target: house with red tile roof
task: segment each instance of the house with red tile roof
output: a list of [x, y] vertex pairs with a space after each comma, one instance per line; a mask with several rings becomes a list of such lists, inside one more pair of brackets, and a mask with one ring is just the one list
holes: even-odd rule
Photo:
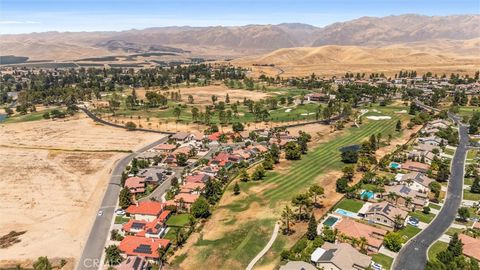
[[418, 162], [410, 161], [406, 161], [405, 163], [401, 164], [401, 168], [407, 170], [424, 173], [426, 173], [430, 168], [431, 167], [427, 164], [422, 163]]
[[200, 173], [196, 173], [198, 174], [190, 175], [189, 175], [185, 177], [185, 182], [188, 183], [204, 183], [210, 179], [210, 176], [206, 175], [208, 174]]
[[217, 132], [213, 133], [209, 135], [208, 134], [208, 139], [211, 141], [218, 141], [220, 137], [223, 133], [221, 132]]
[[230, 154], [226, 152], [221, 152], [217, 154], [218, 155], [209, 162], [209, 165], [220, 167], [228, 167], [235, 163], [238, 163], [244, 160], [245, 159], [239, 156]]
[[206, 185], [202, 182], [186, 182], [185, 184], [180, 187], [181, 188], [180, 193], [184, 193], [199, 194], [204, 190], [205, 186]]
[[201, 196], [198, 194], [182, 193], [178, 193], [174, 198], [174, 201], [179, 209], [190, 209], [191, 205]]
[[[335, 226], [339, 234], [341, 234], [348, 238], [354, 238], [359, 239], [365, 237], [367, 241], [367, 250], [374, 253], [378, 252], [381, 247], [383, 243], [383, 239], [388, 231], [386, 230], [360, 223], [353, 220], [345, 217], [340, 220]], [[337, 239], [341, 239], [341, 237], [337, 237]]]
[[141, 193], [145, 192], [145, 180], [144, 178], [136, 177], [130, 177], [125, 180], [125, 184], [124, 187], [128, 188], [131, 194]]
[[269, 149], [265, 146], [260, 144], [256, 144], [254, 145], [249, 145], [247, 148], [247, 149], [256, 151], [260, 153], [265, 153], [269, 151]]
[[463, 244], [463, 254], [467, 256], [475, 259], [479, 261], [480, 261], [480, 238], [474, 238], [470, 236], [463, 234], [459, 234], [459, 238]]
[[122, 226], [122, 230], [127, 234], [145, 237], [152, 238], [160, 238], [164, 234], [166, 227], [166, 222], [170, 216], [171, 212], [165, 209], [159, 217], [151, 221], [141, 220], [130, 220]]
[[129, 206], [126, 210], [126, 213], [134, 217], [134, 219], [139, 220], [143, 220], [152, 221], [158, 217], [164, 209], [164, 205], [162, 203], [154, 201], [143, 201], [133, 205]]
[[169, 153], [173, 151], [177, 148], [177, 146], [173, 144], [160, 144], [156, 146], [153, 149], [158, 152], [165, 153]]
[[159, 248], [166, 250], [170, 244], [170, 241], [166, 239], [157, 239], [134, 236], [127, 235], [120, 243], [119, 247], [120, 251], [128, 256], [141, 256], [150, 261], [153, 262], [157, 261], [159, 256], [158, 251]]

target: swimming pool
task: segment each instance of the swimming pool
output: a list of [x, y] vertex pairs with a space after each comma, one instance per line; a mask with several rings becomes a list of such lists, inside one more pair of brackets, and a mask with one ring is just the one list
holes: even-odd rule
[[370, 199], [374, 198], [375, 194], [374, 192], [365, 190], [360, 194], [360, 198], [363, 199], [365, 198]]
[[401, 167], [401, 165], [400, 164], [395, 162], [391, 162], [389, 166], [391, 167], [389, 168], [396, 169], [400, 169]]
[[326, 226], [331, 227], [340, 219], [332, 216], [329, 216], [322, 224]]
[[352, 212], [339, 208], [335, 210], [335, 212], [341, 215], [353, 218], [358, 218], [357, 213]]

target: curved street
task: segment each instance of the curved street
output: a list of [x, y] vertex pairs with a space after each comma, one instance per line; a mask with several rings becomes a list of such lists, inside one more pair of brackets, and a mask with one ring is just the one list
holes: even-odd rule
[[79, 261], [76, 269], [81, 270], [89, 270], [98, 269], [102, 265], [101, 258], [107, 238], [110, 234], [109, 230], [114, 216], [114, 212], [117, 206], [118, 197], [121, 190], [121, 174], [125, 168], [135, 156], [157, 145], [166, 141], [169, 137], [165, 137], [157, 141], [147, 145], [123, 158], [117, 162], [114, 168], [99, 210], [103, 210], [103, 215], [96, 217]]
[[393, 270], [420, 270], [424, 269], [427, 262], [427, 250], [448, 228], [452, 223], [457, 215], [457, 211], [461, 203], [463, 194], [464, 168], [469, 139], [468, 134], [468, 127], [461, 124], [458, 117], [451, 115], [449, 116], [456, 121], [459, 127], [460, 141], [451, 164], [451, 176], [448, 185], [447, 193], [443, 207], [428, 227], [423, 230], [415, 237], [405, 245], [403, 246], [394, 262]]

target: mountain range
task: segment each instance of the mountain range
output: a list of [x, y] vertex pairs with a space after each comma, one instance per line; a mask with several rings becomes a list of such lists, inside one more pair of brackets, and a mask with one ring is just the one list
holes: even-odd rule
[[355, 45], [371, 47], [382, 47], [392, 45], [418, 42], [435, 44], [438, 40], [468, 40], [480, 37], [480, 15], [430, 16], [408, 14], [384, 17], [365, 17], [321, 27], [298, 23], [286, 23], [275, 25], [217, 26], [207, 27], [176, 26], [170, 27], [157, 27], [140, 30], [131, 30], [116, 32], [49, 32], [0, 36], [0, 51], [2, 55], [30, 56], [30, 60], [73, 60], [88, 57], [111, 55], [126, 55], [134, 53], [157, 52], [165, 52], [219, 59], [266, 53], [279, 49], [299, 47], [315, 47], [327, 45]]

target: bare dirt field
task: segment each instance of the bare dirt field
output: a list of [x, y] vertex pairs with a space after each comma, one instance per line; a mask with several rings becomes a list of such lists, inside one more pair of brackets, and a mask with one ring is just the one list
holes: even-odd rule
[[48, 120], [0, 125], [0, 195], [2, 199], [2, 207], [0, 211], [0, 237], [12, 231], [27, 231], [18, 237], [20, 242], [0, 250], [0, 267], [20, 263], [28, 263], [28, 259], [35, 259], [40, 256], [47, 256], [51, 258], [65, 258], [74, 259], [79, 257], [104, 192], [113, 163], [127, 153], [120, 152], [134, 150], [161, 137], [157, 134], [131, 132], [95, 124], [92, 120], [81, 115], [63, 121], [52, 121]]

